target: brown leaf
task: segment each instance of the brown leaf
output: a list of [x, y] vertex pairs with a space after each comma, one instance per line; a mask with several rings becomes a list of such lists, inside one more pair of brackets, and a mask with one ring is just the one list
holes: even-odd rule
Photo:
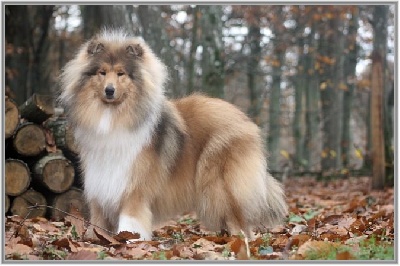
[[[47, 219], [43, 217], [38, 216], [33, 218], [30, 220], [32, 223], [45, 223], [49, 221]], [[30, 219], [26, 220], [29, 221], [29, 220]]]
[[345, 217], [347, 218], [343, 218], [339, 220], [338, 225], [339, 227], [343, 227], [347, 229], [349, 229], [351, 226], [356, 220], [356, 218], [350, 217]]
[[61, 248], [65, 248], [69, 247], [69, 242], [67, 238], [61, 238], [63, 239], [58, 239], [52, 242], [52, 244], [56, 246]]
[[66, 257], [66, 260], [96, 260], [98, 256], [97, 255], [96, 253], [91, 251], [85, 250], [81, 250], [77, 252], [74, 252], [70, 254]]
[[341, 252], [337, 253], [336, 258], [336, 260], [349, 260], [353, 259], [353, 258], [349, 251], [343, 251], [345, 252]]
[[41, 228], [47, 232], [57, 232], [60, 230], [53, 225], [54, 224], [48, 223], [48, 221], [44, 222], [40, 222], [39, 224]]
[[329, 252], [333, 249], [331, 248], [336, 248], [341, 245], [340, 244], [331, 242], [324, 241], [320, 241], [310, 240], [312, 241], [308, 241], [298, 248], [297, 254], [305, 258], [309, 252], [315, 252], [321, 254], [329, 254]]
[[33, 251], [33, 248], [30, 247], [26, 245], [22, 244], [16, 244], [12, 246], [6, 246], [5, 249], [5, 253], [6, 255], [10, 255], [15, 253], [21, 255], [28, 254]]
[[95, 234], [104, 246], [105, 245], [120, 245], [121, 243], [117, 241], [112, 237], [110, 236], [104, 231], [100, 229], [93, 228], [93, 230]]
[[203, 237], [203, 238], [209, 241], [211, 241], [217, 244], [223, 245], [231, 241], [232, 239], [232, 237], [224, 237], [210, 236], [207, 236]]
[[307, 221], [308, 229], [311, 231], [315, 230], [316, 222], [316, 218], [313, 218]]
[[147, 251], [139, 248], [133, 248], [131, 249], [127, 249], [125, 253], [123, 254], [126, 254], [130, 256], [131, 258], [136, 259], [140, 259], [144, 257], [147, 253]]
[[327, 217], [324, 217], [326, 218], [322, 221], [326, 224], [329, 224], [334, 225], [338, 224], [339, 220], [344, 216], [340, 215], [331, 215]]
[[17, 242], [20, 244], [26, 245], [30, 247], [33, 247], [33, 243], [32, 238], [28, 237], [25, 237], [23, 238], [19, 241]]
[[26, 239], [30, 238], [29, 230], [28, 230], [27, 226], [23, 225], [19, 228], [18, 233], [17, 235], [21, 237], [22, 239]]
[[177, 256], [178, 257], [187, 259], [188, 258], [192, 258], [194, 254], [193, 250], [185, 245], [186, 244], [177, 244], [172, 247], [172, 252], [173, 256]]
[[295, 235], [291, 237], [291, 243], [289, 248], [293, 248], [291, 247], [295, 246], [299, 247], [306, 242], [311, 239], [311, 236], [304, 234], [298, 234], [300, 235]]
[[126, 231], [120, 231], [116, 236], [115, 234], [114, 239], [122, 243], [127, 241], [130, 240], [134, 239], [138, 239], [140, 238], [140, 234], [138, 233], [134, 233]]
[[236, 258], [239, 260], [248, 260], [249, 258], [247, 255], [246, 245], [244, 241], [242, 239], [238, 238], [234, 238], [232, 241], [227, 244], [231, 251], [232, 251], [236, 254]]
[[339, 227], [335, 230], [334, 231], [335, 233], [341, 236], [348, 236], [348, 230], [346, 228], [342, 227]]
[[282, 234], [286, 232], [288, 230], [285, 227], [280, 225], [281, 226], [277, 226], [271, 229], [270, 232], [276, 234], [274, 233], [278, 234]]
[[272, 243], [272, 247], [275, 249], [276, 248], [283, 248], [287, 245], [288, 241], [288, 237], [285, 235], [279, 235], [276, 240]]
[[60, 238], [62, 239], [58, 239], [52, 242], [52, 244], [56, 246], [61, 248], [65, 248], [72, 252], [74, 252], [78, 251], [78, 250], [76, 246], [80, 246], [77, 244], [75, 245], [70, 239], [66, 238]]
[[371, 218], [368, 220], [372, 221], [380, 218], [386, 215], [384, 214], [387, 213], [383, 210], [378, 211], [377, 213], [373, 214]]

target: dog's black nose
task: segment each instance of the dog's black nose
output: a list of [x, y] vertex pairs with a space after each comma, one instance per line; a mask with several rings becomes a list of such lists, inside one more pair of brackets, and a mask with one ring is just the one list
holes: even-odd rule
[[105, 94], [107, 98], [112, 98], [114, 97], [115, 89], [112, 85], [107, 85], [107, 87], [105, 89]]

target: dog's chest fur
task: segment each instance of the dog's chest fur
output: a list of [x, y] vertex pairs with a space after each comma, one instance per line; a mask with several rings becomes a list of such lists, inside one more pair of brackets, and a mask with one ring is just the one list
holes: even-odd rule
[[136, 145], [134, 136], [126, 132], [119, 132], [109, 136], [107, 139], [98, 140], [98, 144], [104, 147], [96, 149], [92, 149], [88, 151], [84, 159], [85, 168], [85, 174], [84, 187], [86, 195], [89, 201], [96, 200], [104, 209], [113, 210], [118, 209], [120, 200], [129, 182], [132, 182], [130, 172], [133, 162], [140, 151]]
[[114, 130], [104, 134], [97, 133], [93, 135], [79, 129], [76, 130], [76, 138], [82, 147], [81, 156], [84, 172], [84, 188], [86, 197], [90, 201], [94, 200], [98, 202], [105, 212], [109, 214], [118, 211], [121, 199], [127, 187], [135, 185], [136, 180], [132, 175], [132, 168], [136, 158], [145, 146], [149, 144], [151, 140], [152, 126], [149, 124], [135, 131], [121, 130]]

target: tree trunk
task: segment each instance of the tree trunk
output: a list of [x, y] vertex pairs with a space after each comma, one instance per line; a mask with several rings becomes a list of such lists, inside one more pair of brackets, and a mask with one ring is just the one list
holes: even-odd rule
[[122, 28], [132, 35], [133, 31], [132, 27], [127, 27], [127, 25], [132, 25], [125, 6], [117, 5], [81, 5], [82, 22], [83, 26], [84, 39], [90, 39], [101, 30], [104, 28], [116, 28], [114, 29]]
[[15, 159], [7, 159], [5, 162], [5, 194], [12, 196], [16, 196], [20, 195], [26, 191], [29, 187], [31, 182], [31, 176], [30, 171], [27, 165], [22, 161]]
[[249, 94], [250, 102], [250, 106], [248, 110], [248, 114], [254, 121], [258, 122], [262, 104], [262, 100], [260, 100], [259, 77], [259, 63], [261, 59], [261, 44], [260, 46], [261, 38], [261, 30], [258, 22], [253, 24], [249, 25], [248, 36], [248, 40], [250, 47], [250, 54], [247, 61], [247, 82]]
[[294, 170], [303, 170], [308, 164], [305, 157], [306, 149], [305, 145], [306, 137], [305, 135], [306, 131], [306, 93], [308, 88], [307, 73], [309, 70], [309, 51], [306, 52], [305, 47], [305, 37], [302, 36], [304, 31], [304, 23], [300, 20], [302, 16], [301, 13], [297, 19], [299, 24], [297, 29], [294, 31], [295, 36], [299, 36], [298, 39], [298, 50], [299, 56], [297, 68], [297, 74], [295, 80], [293, 81], [295, 86], [295, 109], [293, 123], [293, 135], [295, 143], [295, 152], [293, 166]]
[[344, 167], [349, 167], [349, 162], [352, 142], [350, 125], [351, 115], [353, 104], [354, 93], [356, 82], [356, 76], [357, 54], [357, 44], [356, 40], [358, 27], [358, 8], [354, 7], [352, 14], [352, 18], [350, 22], [347, 39], [346, 46], [349, 50], [348, 54], [345, 59], [344, 71], [347, 75], [346, 79], [347, 81], [347, 88], [344, 92], [343, 99], [343, 120], [342, 143], [342, 161]]
[[[305, 167], [306, 170], [316, 170], [314, 165], [319, 165], [320, 152], [318, 136], [320, 132], [319, 126], [320, 122], [319, 118], [320, 110], [320, 76], [317, 69], [318, 43], [315, 37], [315, 32], [319, 23], [315, 22], [312, 26], [310, 34], [307, 39], [307, 41], [309, 46], [307, 59], [308, 63], [307, 62], [308, 67], [306, 73], [307, 87], [306, 92], [306, 133], [304, 152], [304, 161], [307, 163]], [[314, 15], [314, 10], [311, 11], [310, 16]]]
[[372, 57], [371, 84], [371, 110], [370, 108], [371, 116], [371, 135], [372, 173], [372, 189], [383, 189], [385, 184], [385, 157], [384, 134], [383, 130], [384, 126], [383, 119], [383, 98], [384, 86], [383, 59], [379, 51], [374, 51]]
[[34, 178], [41, 184], [51, 191], [57, 193], [61, 193], [67, 191], [72, 185], [74, 181], [75, 173], [74, 168], [70, 161], [65, 158], [62, 154], [49, 154], [38, 161], [35, 165], [33, 170], [34, 174]]
[[222, 15], [222, 6], [200, 6], [201, 15], [200, 22], [201, 31], [200, 32], [201, 45], [203, 49], [202, 54], [202, 91], [213, 97], [224, 98], [224, 63], [223, 54], [222, 25], [220, 18]]
[[371, 79], [370, 122], [371, 145], [372, 169], [373, 175], [372, 188], [379, 189], [385, 185], [386, 171], [385, 166], [386, 164], [390, 165], [391, 164], [390, 160], [391, 150], [390, 138], [387, 125], [384, 121], [386, 115], [384, 103], [384, 96], [390, 89], [387, 76], [385, 72], [387, 68], [386, 55], [387, 57], [387, 37], [388, 5], [377, 5], [373, 7], [373, 18], [371, 22], [374, 32], [372, 60]]
[[339, 89], [339, 85], [343, 82], [343, 70], [342, 61], [343, 57], [341, 53], [343, 50], [343, 33], [338, 31], [339, 27], [339, 23], [340, 16], [337, 16], [335, 10], [328, 10], [332, 17], [328, 19], [320, 48], [322, 49], [320, 62], [322, 66], [321, 100], [323, 121], [323, 146], [321, 166], [325, 172], [330, 173], [337, 171], [341, 168], [341, 150], [342, 114], [342, 106], [343, 90]]
[[46, 147], [46, 139], [45, 134], [42, 128], [38, 125], [31, 123], [24, 123], [19, 126], [17, 130], [13, 139], [13, 144], [15, 151], [19, 154], [23, 156], [37, 156], [44, 152]]
[[18, 215], [24, 218], [32, 218], [40, 216], [40, 217], [44, 217], [46, 213], [46, 208], [42, 207], [35, 208], [31, 210], [27, 208], [29, 207], [37, 205], [47, 205], [47, 202], [44, 196], [40, 193], [32, 189], [29, 189], [24, 193], [13, 200], [11, 207], [11, 213], [14, 215]]
[[19, 124], [20, 117], [19, 113], [19, 109], [14, 101], [7, 97], [6, 96], [5, 103], [5, 139], [9, 139], [13, 135]]
[[31, 92], [34, 93], [48, 94], [52, 93], [50, 83], [51, 76], [50, 72], [51, 72], [53, 66], [49, 66], [48, 61], [48, 53], [50, 45], [49, 36], [50, 23], [53, 17], [54, 5], [39, 5], [35, 6], [29, 6], [29, 12], [33, 14], [33, 21], [35, 26], [34, 30], [34, 36], [33, 40], [31, 44], [32, 48], [32, 60], [30, 80], [29, 85], [30, 83]]
[[394, 105], [394, 82], [392, 82], [392, 87], [385, 102], [385, 148], [386, 164], [386, 168], [387, 184], [395, 185], [394, 184], [394, 128], [394, 119], [393, 115]]
[[[274, 53], [275, 57], [272, 66], [272, 82], [270, 98], [269, 113], [269, 121], [268, 146], [268, 151], [270, 155], [269, 165], [272, 170], [278, 170], [279, 168], [278, 162], [279, 162], [278, 158], [280, 157], [280, 144], [280, 117], [281, 85], [282, 67], [284, 66], [286, 49], [286, 45], [284, 42], [283, 34], [285, 29], [283, 25], [275, 25], [274, 32], [275, 37], [273, 45], [274, 45]], [[280, 19], [277, 21], [281, 21], [284, 19]]]
[[201, 13], [197, 4], [193, 9], [192, 11], [193, 15], [193, 20], [191, 41], [191, 45], [189, 55], [188, 65], [187, 72], [188, 80], [188, 84], [186, 93], [189, 94], [193, 93], [195, 90], [195, 76], [196, 70], [195, 72], [196, 53], [198, 46], [198, 24], [199, 18], [201, 15]]
[[142, 31], [142, 35], [144, 39], [149, 45], [155, 53], [157, 55], [158, 55], [167, 66], [170, 79], [166, 86], [166, 94], [172, 97], [179, 95], [181, 90], [180, 89], [181, 83], [179, 79], [178, 71], [176, 68], [175, 70], [176, 62], [174, 59], [174, 54], [176, 53], [170, 45], [170, 40], [165, 28], [165, 22], [162, 16], [161, 7], [153, 5], [139, 5], [137, 11], [137, 15], [143, 30]]
[[23, 103], [30, 95], [28, 92], [28, 79], [30, 60], [31, 26], [29, 19], [28, 5], [5, 5], [5, 28], [7, 32], [5, 41], [7, 49], [5, 56], [5, 81], [6, 87], [10, 87], [15, 95], [15, 100], [18, 105]]

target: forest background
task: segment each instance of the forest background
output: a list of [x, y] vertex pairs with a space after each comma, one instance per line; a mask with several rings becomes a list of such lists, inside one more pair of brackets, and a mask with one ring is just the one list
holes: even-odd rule
[[[5, 92], [20, 105], [34, 93], [55, 95], [58, 89], [57, 78], [62, 68], [74, 55], [80, 45], [104, 27], [124, 27], [130, 34], [142, 36], [169, 67], [170, 78], [165, 93], [173, 99], [198, 91], [222, 98], [236, 105], [249, 115], [262, 129], [269, 154], [269, 168], [278, 176], [313, 174], [320, 176], [343, 176], [373, 174], [373, 186], [377, 189], [394, 182], [394, 120], [395, 86], [394, 63], [397, 56], [395, 49], [396, 7], [391, 5], [108, 5], [7, 5], [3, 7], [5, 15]], [[382, 149], [381, 157], [376, 157], [376, 149]], [[372, 106], [373, 99], [378, 99], [377, 106]], [[380, 169], [373, 169], [373, 165], [380, 165]]]

